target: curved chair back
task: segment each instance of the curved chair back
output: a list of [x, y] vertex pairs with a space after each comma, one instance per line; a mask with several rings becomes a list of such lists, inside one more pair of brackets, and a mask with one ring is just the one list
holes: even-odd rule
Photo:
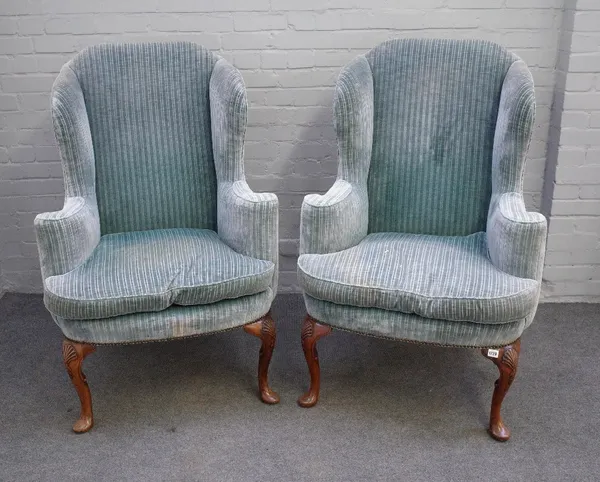
[[466, 235], [485, 230], [492, 185], [492, 151], [501, 90], [508, 69], [518, 58], [498, 45], [487, 41], [467, 40], [408, 39], [387, 41], [365, 55], [372, 71], [374, 108], [373, 141], [368, 183], [369, 203], [369, 233], [386, 231], [443, 235]]
[[187, 42], [171, 43], [129, 44], [107, 44], [90, 47], [79, 54], [67, 65], [75, 74], [82, 90], [89, 121], [95, 161], [95, 187], [102, 234], [153, 229], [181, 227], [216, 229], [216, 181], [212, 150], [209, 93], [209, 82], [217, 57], [203, 47]]

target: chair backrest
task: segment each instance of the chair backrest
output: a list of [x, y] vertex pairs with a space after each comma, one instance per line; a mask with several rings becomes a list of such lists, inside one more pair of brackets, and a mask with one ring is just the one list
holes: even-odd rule
[[369, 232], [386, 231], [446, 235], [465, 235], [484, 230], [491, 193], [492, 147], [502, 84], [508, 68], [518, 58], [500, 46], [490, 42], [470, 40], [409, 39], [387, 41], [366, 54], [373, 76], [374, 112], [373, 144], [368, 181], [369, 203]]
[[81, 85], [90, 124], [95, 158], [96, 190], [102, 234], [118, 232], [178, 227], [216, 228], [216, 179], [212, 152], [209, 95], [209, 81], [216, 59], [209, 51], [191, 42], [161, 43], [99, 45], [84, 50], [72, 60], [70, 65]]

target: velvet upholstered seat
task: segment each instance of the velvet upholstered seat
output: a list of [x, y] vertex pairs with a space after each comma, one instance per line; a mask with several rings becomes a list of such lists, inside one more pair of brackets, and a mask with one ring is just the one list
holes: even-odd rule
[[307, 195], [302, 206], [298, 274], [308, 313], [302, 333], [304, 350], [311, 372], [311, 389], [298, 402], [304, 406], [313, 406], [318, 399], [319, 379], [315, 340], [337, 327], [365, 334], [453, 346], [478, 347], [499, 366], [501, 374], [494, 397], [490, 428], [493, 437], [505, 441], [509, 434], [500, 417], [500, 404], [516, 372], [521, 334], [533, 320], [538, 303], [546, 237], [546, 220], [541, 214], [527, 212], [523, 201], [522, 184], [526, 153], [533, 128], [535, 106], [533, 82], [525, 63], [495, 43], [471, 40], [408, 40], [389, 40], [349, 64], [341, 72], [335, 89], [334, 112], [339, 150], [338, 179], [325, 195]]
[[64, 360], [82, 401], [82, 415], [73, 428], [80, 432], [92, 428], [91, 399], [81, 368], [82, 359], [97, 344], [162, 340], [215, 332], [241, 326], [263, 340], [259, 379], [262, 400], [276, 404], [278, 397], [267, 385], [267, 371], [275, 339], [275, 327], [269, 312], [277, 287], [278, 238], [278, 201], [274, 194], [254, 194], [245, 182], [243, 157], [247, 112], [246, 92], [240, 73], [224, 60], [192, 42], [102, 45], [84, 50], [62, 68], [52, 90], [52, 113], [55, 132], [62, 159], [65, 181], [65, 204], [61, 211], [37, 215], [35, 222], [43, 276], [45, 305], [66, 337], [63, 347]]
[[338, 304], [381, 309], [452, 321], [467, 321], [479, 323], [502, 323], [524, 319], [537, 302], [538, 284], [533, 280], [515, 277], [497, 268], [488, 258], [484, 233], [460, 237], [447, 237], [398, 233], [373, 233], [366, 236], [358, 245], [343, 251], [327, 254], [304, 254], [298, 264], [300, 281], [308, 296]]
[[116, 233], [103, 236], [90, 257], [75, 269], [62, 275], [53, 276], [46, 278], [46, 304], [51, 312], [62, 318], [88, 320], [113, 317], [138, 312], [154, 312], [161, 311], [173, 305], [189, 306], [215, 303], [222, 300], [257, 294], [269, 290], [275, 265], [270, 261], [260, 260], [237, 253], [223, 242], [213, 230], [173, 229]]

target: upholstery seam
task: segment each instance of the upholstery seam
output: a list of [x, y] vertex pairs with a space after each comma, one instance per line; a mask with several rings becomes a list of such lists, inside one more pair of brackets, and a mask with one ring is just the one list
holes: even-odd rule
[[274, 195], [276, 194], [272, 193], [257, 193], [251, 189], [245, 180], [239, 180], [231, 182], [231, 187], [230, 191], [236, 198], [241, 199], [245, 202], [253, 204], [273, 204], [277, 202], [277, 199], [269, 199], [257, 200], [257, 201], [249, 199], [241, 195], [235, 191], [234, 186], [237, 183], [243, 183], [245, 191], [245, 187], [249, 193], [257, 195], [257, 194]]
[[[129, 345], [153, 343], [173, 341], [188, 338], [195, 338], [234, 330], [241, 327], [254, 323], [267, 315], [271, 310], [271, 306], [268, 311], [259, 317], [252, 321], [228, 328], [202, 333], [191, 334], [191, 335], [176, 336], [168, 338], [163, 338], [143, 340], [119, 342], [94, 342], [83, 340], [75, 340], [65, 336], [69, 340], [77, 342], [89, 343], [95, 345], [115, 346], [118, 345]], [[65, 319], [65, 321], [71, 322], [76, 320]], [[94, 321], [92, 320], [80, 320], [83, 321]]]
[[[316, 281], [324, 281], [341, 286], [354, 288], [359, 287], [357, 288], [373, 289], [388, 292], [402, 292], [406, 293], [429, 300], [464, 300], [473, 301], [486, 300], [507, 299], [518, 296], [531, 290], [531, 288], [521, 290], [514, 294], [489, 298], [476, 298], [454, 297], [433, 297], [421, 295], [412, 291], [402, 290], [404, 291], [360, 285], [354, 285], [335, 281], [323, 278], [324, 279], [317, 278], [313, 275], [307, 273], [298, 265], [299, 271], [301, 271], [303, 275], [308, 277]], [[519, 278], [532, 281], [537, 284], [540, 283], [536, 280], [525, 278]]]
[[[183, 286], [175, 288], [171, 288], [163, 292], [145, 295], [147, 297], [154, 296], [158, 294], [167, 293], [180, 289], [184, 289], [200, 287], [211, 287], [223, 284], [231, 283], [232, 281], [243, 280], [257, 276], [255, 275], [245, 275], [247, 276], [236, 277], [226, 281], [212, 283], [200, 285]], [[113, 300], [122, 299], [143, 298], [144, 295], [140, 295], [122, 296], [93, 299], [65, 298], [65, 297], [54, 293], [49, 290], [48, 291], [50, 295], [63, 300], [70, 300], [88, 302], [92, 302]], [[264, 274], [274, 271], [274, 264], [272, 261], [264, 260], [259, 260], [265, 262], [273, 264]], [[52, 276], [46, 279], [46, 283], [49, 278], [63, 276], [69, 273], [64, 273], [66, 274]], [[77, 268], [69, 272], [70, 273], [77, 269]]]
[[483, 326], [494, 326], [510, 324], [527, 319], [523, 317], [507, 321], [498, 321], [482, 322], [465, 319], [452, 318], [446, 318], [444, 319], [420, 314], [415, 312], [411, 312], [381, 308], [376, 306], [361, 306], [335, 302], [321, 298], [305, 291], [305, 294], [319, 301], [345, 307], [355, 308], [368, 310], [375, 309], [388, 312], [409, 315], [413, 315], [421, 318], [435, 320], [452, 323], [454, 322], [467, 323], [471, 323]]
[[[81, 212], [87, 204], [85, 200], [82, 196], [73, 196], [66, 198], [62, 209], [57, 211], [41, 213], [35, 217], [39, 220], [38, 223], [42, 224], [48, 222], [60, 222], [68, 220]], [[65, 210], [66, 199], [77, 199], [82, 201], [77, 201], [79, 205], [75, 210], [68, 215], [63, 216], [55, 218], [47, 218], [43, 217], [46, 214], [59, 213]], [[37, 217], [41, 215], [42, 217]]]
[[[342, 178], [338, 178], [340, 179], [336, 179], [336, 182], [341, 181], [349, 185], [350, 187], [345, 195], [333, 203], [329, 204], [321, 205], [316, 205], [309, 202], [304, 197], [303, 204], [304, 204], [315, 210], [326, 209], [330, 209], [334, 208], [341, 203], [347, 199], [352, 193], [354, 191], [352, 183]], [[320, 196], [323, 198], [327, 196], [327, 193], [335, 186], [335, 182], [328, 192]]]
[[[212, 301], [204, 302], [199, 302], [191, 304], [184, 304], [172, 303], [165, 308], [162, 308], [158, 310], [141, 310], [138, 308], [134, 311], [126, 313], [122, 313], [94, 318], [84, 318], [80, 317], [74, 318], [70, 318], [52, 311], [51, 313], [66, 320], [75, 321], [83, 321], [83, 322], [108, 319], [123, 316], [142, 313], [158, 313], [173, 306], [179, 306], [186, 307], [210, 305], [226, 300], [233, 300], [247, 296], [251, 296], [266, 292], [271, 287], [267, 285], [267, 288], [260, 291], [254, 291], [232, 297], [227, 296]], [[96, 302], [103, 300], [91, 300], [89, 301]], [[133, 297], [126, 297], [122, 299], [130, 299]], [[107, 298], [107, 300], [112, 300], [116, 298]], [[154, 295], [148, 295], [147, 297]]]
[[[508, 343], [488, 345], [457, 345], [434, 342], [414, 340], [405, 338], [397, 338], [390, 336], [368, 333], [343, 327], [319, 321], [320, 324], [327, 325], [338, 330], [369, 337], [383, 339], [393, 341], [402, 342], [419, 345], [430, 345], [448, 348], [465, 348], [470, 349], [493, 348], [502, 348], [515, 342], [516, 340]], [[522, 320], [518, 320], [509, 323], [515, 323]], [[490, 326], [486, 324], [485, 326]]]
[[[516, 194], [522, 197], [522, 193], [514, 191], [508, 191], [501, 194], [497, 204], [497, 208], [493, 211], [497, 211], [504, 219], [514, 224], [523, 225], [542, 226], [546, 224], [545, 216], [544, 220], [534, 221], [526, 221], [516, 220], [509, 217], [505, 214], [501, 207], [502, 199], [505, 195], [510, 194]], [[523, 202], [519, 203], [519, 207], [524, 207], [523, 212], [527, 214], [539, 214], [543, 216], [542, 214], [534, 211], [530, 212], [526, 210]]]
[[[358, 306], [346, 304], [342, 304], [320, 298], [311, 294], [305, 293], [309, 296], [319, 301], [345, 307], [364, 309], [370, 310], [371, 308], [394, 313], [399, 313], [407, 315], [412, 315], [427, 319], [436, 320], [443, 322], [448, 322], [450, 323], [455, 322], [470, 323], [485, 326], [492, 326], [505, 325], [525, 320], [527, 316], [507, 321], [485, 323], [476, 321], [460, 319], [445, 319], [435, 318], [427, 316], [423, 316], [413, 312], [412, 313], [401, 311], [397, 311], [374, 307]], [[390, 338], [394, 340], [398, 338]]]

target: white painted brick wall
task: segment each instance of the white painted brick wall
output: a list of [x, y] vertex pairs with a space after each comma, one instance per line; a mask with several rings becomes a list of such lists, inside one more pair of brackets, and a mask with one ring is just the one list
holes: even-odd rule
[[548, 300], [600, 301], [600, 0], [579, 0], [564, 14], [572, 16], [569, 27], [570, 41], [569, 59], [564, 69], [565, 81], [564, 99], [560, 125], [556, 125], [558, 140], [556, 169], [552, 180], [554, 192], [549, 212], [550, 220], [546, 264], [544, 272], [544, 298]]
[[[544, 172], [563, 0], [358, 0], [30, 0], [3, 0], [0, 9], [0, 192], [0, 263], [6, 289], [17, 291], [41, 291], [41, 282], [32, 226], [33, 214], [62, 207], [61, 167], [52, 132], [48, 108], [50, 87], [61, 65], [85, 46], [105, 42], [185, 39], [197, 42], [223, 55], [241, 70], [247, 85], [250, 104], [246, 157], [250, 185], [260, 191], [274, 191], [280, 196], [281, 210], [282, 291], [296, 290], [295, 261], [299, 224], [299, 208], [305, 192], [325, 192], [334, 181], [336, 170], [336, 148], [332, 120], [332, 86], [342, 65], [386, 39], [397, 37], [431, 37], [480, 38], [499, 42], [519, 54], [530, 66], [535, 79], [538, 105], [537, 120], [525, 182], [527, 205], [539, 209]], [[579, 72], [593, 75], [573, 77], [574, 91], [583, 95], [599, 86], [593, 68], [597, 30], [584, 30], [576, 40], [582, 50], [574, 65], [580, 63]], [[586, 119], [574, 116], [573, 135], [595, 144], [596, 140], [582, 127]], [[564, 198], [563, 203], [582, 203], [581, 210], [594, 211], [594, 200]], [[586, 108], [587, 102], [596, 103], [595, 98], [572, 97], [568, 100]], [[592, 28], [595, 16], [578, 19], [583, 28]], [[599, 118], [590, 116], [587, 123], [596, 126]], [[594, 6], [596, 0], [580, 0]]]

